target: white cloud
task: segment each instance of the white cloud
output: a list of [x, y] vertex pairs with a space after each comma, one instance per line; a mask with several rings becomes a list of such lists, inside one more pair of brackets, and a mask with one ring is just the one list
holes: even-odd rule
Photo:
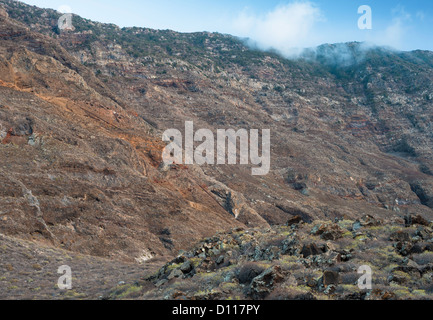
[[70, 6], [66, 5], [62, 5], [56, 10], [64, 14], [68, 13], [72, 13], [72, 8]]
[[402, 50], [406, 49], [405, 41], [407, 40], [407, 37], [411, 28], [412, 15], [405, 11], [404, 7], [398, 6], [392, 10], [394, 17], [392, 20], [391, 24], [389, 24], [383, 32], [379, 32], [373, 41], [379, 45], [383, 45], [390, 46], [394, 48]]
[[323, 21], [323, 16], [319, 8], [310, 2], [294, 2], [286, 5], [279, 6], [264, 15], [260, 16], [249, 12], [245, 10], [239, 15], [234, 24], [234, 28], [237, 34], [241, 36], [250, 38], [262, 50], [275, 49], [286, 56], [289, 56], [297, 53], [299, 49], [314, 45], [313, 39], [315, 38], [314, 28], [317, 22]]
[[405, 27], [402, 19], [400, 18], [395, 18], [392, 23], [392, 24], [387, 27], [382, 41], [379, 41], [387, 45], [397, 48], [401, 47], [405, 32]]
[[416, 14], [417, 19], [421, 20], [419, 21], [424, 21], [426, 16], [424, 12], [422, 11], [418, 11]]

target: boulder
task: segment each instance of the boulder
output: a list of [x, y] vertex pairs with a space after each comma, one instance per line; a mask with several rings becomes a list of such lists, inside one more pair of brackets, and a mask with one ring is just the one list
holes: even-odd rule
[[413, 248], [413, 244], [410, 242], [398, 242], [395, 246], [396, 249], [398, 253], [402, 255], [402, 256], [406, 256], [412, 253]]
[[304, 245], [301, 251], [301, 253], [305, 259], [306, 257], [318, 255], [323, 253], [323, 251], [314, 243], [310, 243], [312, 244], [308, 244]]
[[290, 226], [298, 224], [302, 222], [303, 221], [301, 217], [298, 215], [293, 217], [292, 217], [288, 220], [287, 225], [288, 226]]
[[249, 295], [254, 299], [262, 299], [266, 297], [269, 293], [273, 291], [275, 285], [284, 281], [285, 277], [282, 271], [280, 266], [275, 266], [266, 270], [261, 274], [253, 279], [250, 286], [249, 291]]
[[187, 261], [185, 262], [181, 265], [180, 270], [185, 274], [187, 274], [191, 272], [193, 268], [193, 266], [190, 261]]
[[425, 251], [433, 252], [433, 243], [428, 243], [424, 248]]
[[409, 233], [405, 231], [399, 231], [392, 233], [390, 236], [390, 240], [393, 241], [406, 242], [410, 242], [411, 240]]
[[299, 247], [299, 242], [296, 236], [291, 236], [286, 239], [282, 241], [281, 246], [281, 254], [284, 255], [291, 255], [291, 256], [299, 254], [298, 253], [300, 248]]
[[367, 227], [378, 226], [382, 224], [382, 223], [380, 220], [373, 217], [369, 215], [364, 215], [359, 221], [361, 225], [365, 227], [366, 225]]
[[238, 276], [239, 283], [244, 284], [251, 284], [252, 280], [256, 278], [259, 275], [263, 273], [264, 269], [263, 267], [254, 263], [248, 263], [243, 266], [242, 267], [239, 272], [237, 278]]
[[344, 233], [342, 229], [336, 224], [332, 223], [326, 223], [319, 226], [317, 226], [313, 229], [311, 233], [314, 235], [320, 235], [321, 238], [325, 240], [336, 240], [342, 237], [343, 233]]
[[169, 280], [173, 279], [174, 278], [178, 278], [183, 276], [183, 272], [179, 269], [175, 269], [173, 270], [172, 270], [170, 274], [167, 278]]
[[352, 230], [356, 232], [357, 231], [361, 229], [362, 227], [362, 225], [360, 221], [355, 221], [357, 222], [353, 223], [352, 228]]
[[222, 255], [218, 257], [216, 261], [216, 264], [219, 265], [223, 263], [225, 259], [223, 255]]
[[336, 291], [337, 287], [336, 286], [331, 284], [332, 285], [327, 286], [325, 290], [324, 291], [325, 294], [328, 295], [332, 294]]
[[416, 232], [416, 235], [420, 237], [423, 240], [428, 240], [432, 238], [432, 233], [429, 229], [421, 227], [419, 227]]
[[337, 286], [339, 284], [340, 280], [340, 276], [338, 272], [329, 270], [324, 272], [320, 282], [325, 287], [327, 287], [331, 285]]
[[414, 225], [428, 226], [430, 225], [429, 221], [428, 221], [420, 215], [418, 214], [416, 215], [408, 215], [404, 217], [405, 222], [405, 226], [408, 227]]
[[337, 252], [333, 251], [329, 251], [323, 255], [329, 265], [333, 265], [341, 262], [342, 260], [341, 254]]

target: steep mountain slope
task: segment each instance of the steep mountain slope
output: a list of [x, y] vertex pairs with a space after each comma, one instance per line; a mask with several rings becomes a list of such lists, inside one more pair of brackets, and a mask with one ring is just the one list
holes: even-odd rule
[[2, 140], [1, 149], [2, 168], [1, 201], [1, 233], [48, 242], [66, 249], [94, 255], [130, 260], [142, 260], [157, 255], [163, 255], [187, 246], [193, 240], [236, 225], [236, 221], [199, 187], [193, 177], [181, 168], [176, 172], [161, 173], [157, 170], [163, 145], [159, 138], [149, 134], [151, 127], [134, 113], [123, 108], [119, 99], [86, 68], [81, 65], [53, 40], [31, 31], [13, 20], [1, 16], [1, 87], [0, 116]]
[[[433, 133], [433, 52], [398, 52], [357, 43], [326, 45], [306, 51], [300, 59], [288, 60], [274, 53], [254, 51], [232, 36], [210, 33], [187, 34], [142, 28], [124, 28], [73, 17], [74, 30], [60, 31], [56, 26], [60, 13], [25, 5], [16, 1], [2, 0], [0, 11], [0, 128], [1, 140], [0, 233], [48, 244], [79, 253], [128, 261], [142, 261], [157, 256], [174, 256], [181, 249], [188, 249], [199, 239], [237, 227], [265, 228], [284, 225], [292, 216], [299, 216], [308, 224], [318, 219], [355, 221], [366, 215], [399, 225], [405, 216], [416, 213], [429, 221], [433, 220]], [[251, 166], [161, 166], [162, 132], [171, 128], [184, 129], [184, 123], [191, 120], [196, 129], [271, 129], [271, 172], [265, 176], [251, 176]]]
[[[281, 216], [275, 205], [280, 200], [294, 199], [300, 204], [305, 198], [291, 192], [288, 176], [307, 176], [311, 193], [316, 191], [325, 196], [336, 195], [336, 201], [348, 197], [391, 209], [398, 203], [406, 204], [429, 203], [432, 165], [431, 144], [432, 54], [428, 52], [401, 53], [379, 48], [366, 48], [363, 44], [326, 45], [305, 54], [303, 59], [292, 61], [281, 58], [275, 54], [258, 52], [250, 49], [231, 36], [204, 33], [188, 34], [137, 28], [124, 28], [96, 23], [74, 16], [75, 31], [62, 32], [58, 35], [52, 31], [59, 14], [26, 6], [22, 8], [13, 1], [9, 13], [24, 21], [31, 21], [32, 27], [58, 39], [67, 50], [85, 65], [93, 69], [96, 75], [126, 101], [128, 105], [160, 131], [174, 127], [183, 128], [184, 120], [195, 120], [196, 127], [217, 128], [271, 128], [273, 141], [272, 174], [258, 182], [240, 168], [219, 168], [223, 174], [209, 167], [209, 174], [228, 184], [232, 169], [249, 183], [236, 189], [255, 200], [254, 190], [263, 183], [275, 184], [284, 190], [284, 194], [274, 195], [259, 187], [257, 198], [271, 205], [259, 210], [262, 215]], [[413, 188], [425, 194], [422, 201], [414, 192]], [[260, 196], [264, 194], [275, 198], [272, 202]], [[310, 214], [323, 216], [323, 209]], [[255, 186], [253, 191], [247, 188], [251, 182]], [[304, 204], [315, 200], [313, 194]]]

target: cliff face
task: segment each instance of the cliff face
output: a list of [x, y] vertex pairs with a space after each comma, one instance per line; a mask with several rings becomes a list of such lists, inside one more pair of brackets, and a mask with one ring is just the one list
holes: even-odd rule
[[[238, 226], [249, 227], [266, 227], [284, 224], [291, 216], [300, 215], [306, 223], [318, 219], [346, 218], [355, 220], [366, 214], [386, 220], [395, 221], [410, 213], [417, 213], [432, 221], [433, 160], [432, 153], [433, 53], [420, 51], [403, 53], [379, 48], [366, 48], [359, 44], [325, 45], [297, 60], [287, 60], [275, 54], [251, 50], [238, 39], [226, 35], [203, 33], [187, 34], [138, 28], [121, 29], [115, 26], [97, 23], [74, 16], [74, 30], [63, 32], [56, 29], [58, 13], [24, 5], [14, 1], [1, 1], [5, 14], [0, 14], [0, 76], [1, 184], [0, 188], [1, 218], [0, 233], [45, 242], [77, 252], [132, 261], [142, 261], [155, 255], [172, 255], [203, 237]], [[161, 167], [162, 132], [170, 128], [183, 129], [185, 121], [192, 120], [196, 128], [220, 129], [271, 129], [271, 172], [265, 176], [252, 176], [250, 166], [176, 166], [167, 170]], [[342, 50], [346, 53], [344, 61], [340, 61]]]
[[157, 255], [170, 254], [209, 234], [241, 224], [237, 222], [198, 186], [199, 181], [184, 168], [171, 172], [158, 172], [163, 144], [160, 138], [152, 134], [152, 127], [131, 109], [125, 108], [127, 104], [66, 51], [54, 40], [32, 31], [22, 24], [1, 16], [0, 21], [1, 38], [0, 55], [0, 79], [1, 181], [1, 233], [48, 243], [61, 248], [87, 254], [130, 261], [143, 261]]

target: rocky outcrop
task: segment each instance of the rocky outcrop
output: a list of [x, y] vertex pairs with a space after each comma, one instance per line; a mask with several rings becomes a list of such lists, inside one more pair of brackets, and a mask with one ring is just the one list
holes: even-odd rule
[[[197, 299], [248, 296], [248, 284], [239, 284], [239, 272], [245, 262], [264, 265], [250, 293], [258, 297], [357, 298], [393, 298], [421, 296], [429, 297], [431, 237], [433, 169], [431, 98], [433, 90], [433, 55], [430, 51], [396, 52], [381, 48], [371, 48], [362, 59], [354, 59], [351, 64], [339, 66], [323, 54], [334, 54], [343, 46], [356, 53], [362, 47], [356, 43], [323, 46], [310, 58], [288, 61], [274, 53], [254, 51], [233, 36], [208, 33], [187, 34], [142, 28], [123, 28], [74, 17], [77, 29], [61, 32], [55, 27], [60, 13], [6, 0], [2, 0], [0, 14], [0, 205], [0, 233], [81, 254], [144, 264], [160, 256], [170, 262], [147, 282], [146, 296], [169, 296], [171, 284], [182, 281], [194, 286], [195, 294], [186, 289], [171, 296]], [[252, 165], [163, 165], [161, 156], [165, 143], [161, 142], [162, 131], [174, 128], [183, 131], [185, 121], [194, 120], [195, 128], [217, 129], [271, 129], [271, 169], [266, 176], [251, 176]], [[377, 291], [360, 293], [353, 285], [355, 263], [371, 262], [381, 275]], [[418, 273], [409, 268], [390, 271], [390, 263], [404, 266], [412, 258], [421, 267]], [[338, 272], [342, 284], [324, 279], [327, 286], [321, 286], [319, 281], [326, 271]], [[390, 276], [405, 287], [396, 289], [385, 281]], [[292, 280], [280, 281], [282, 273]], [[196, 242], [211, 236], [195, 248]], [[181, 248], [187, 253], [178, 257]]]
[[253, 279], [248, 290], [250, 296], [254, 299], [262, 299], [271, 293], [276, 285], [284, 281], [287, 275], [283, 274], [281, 268], [277, 266], [268, 269], [264, 271], [264, 272]]

